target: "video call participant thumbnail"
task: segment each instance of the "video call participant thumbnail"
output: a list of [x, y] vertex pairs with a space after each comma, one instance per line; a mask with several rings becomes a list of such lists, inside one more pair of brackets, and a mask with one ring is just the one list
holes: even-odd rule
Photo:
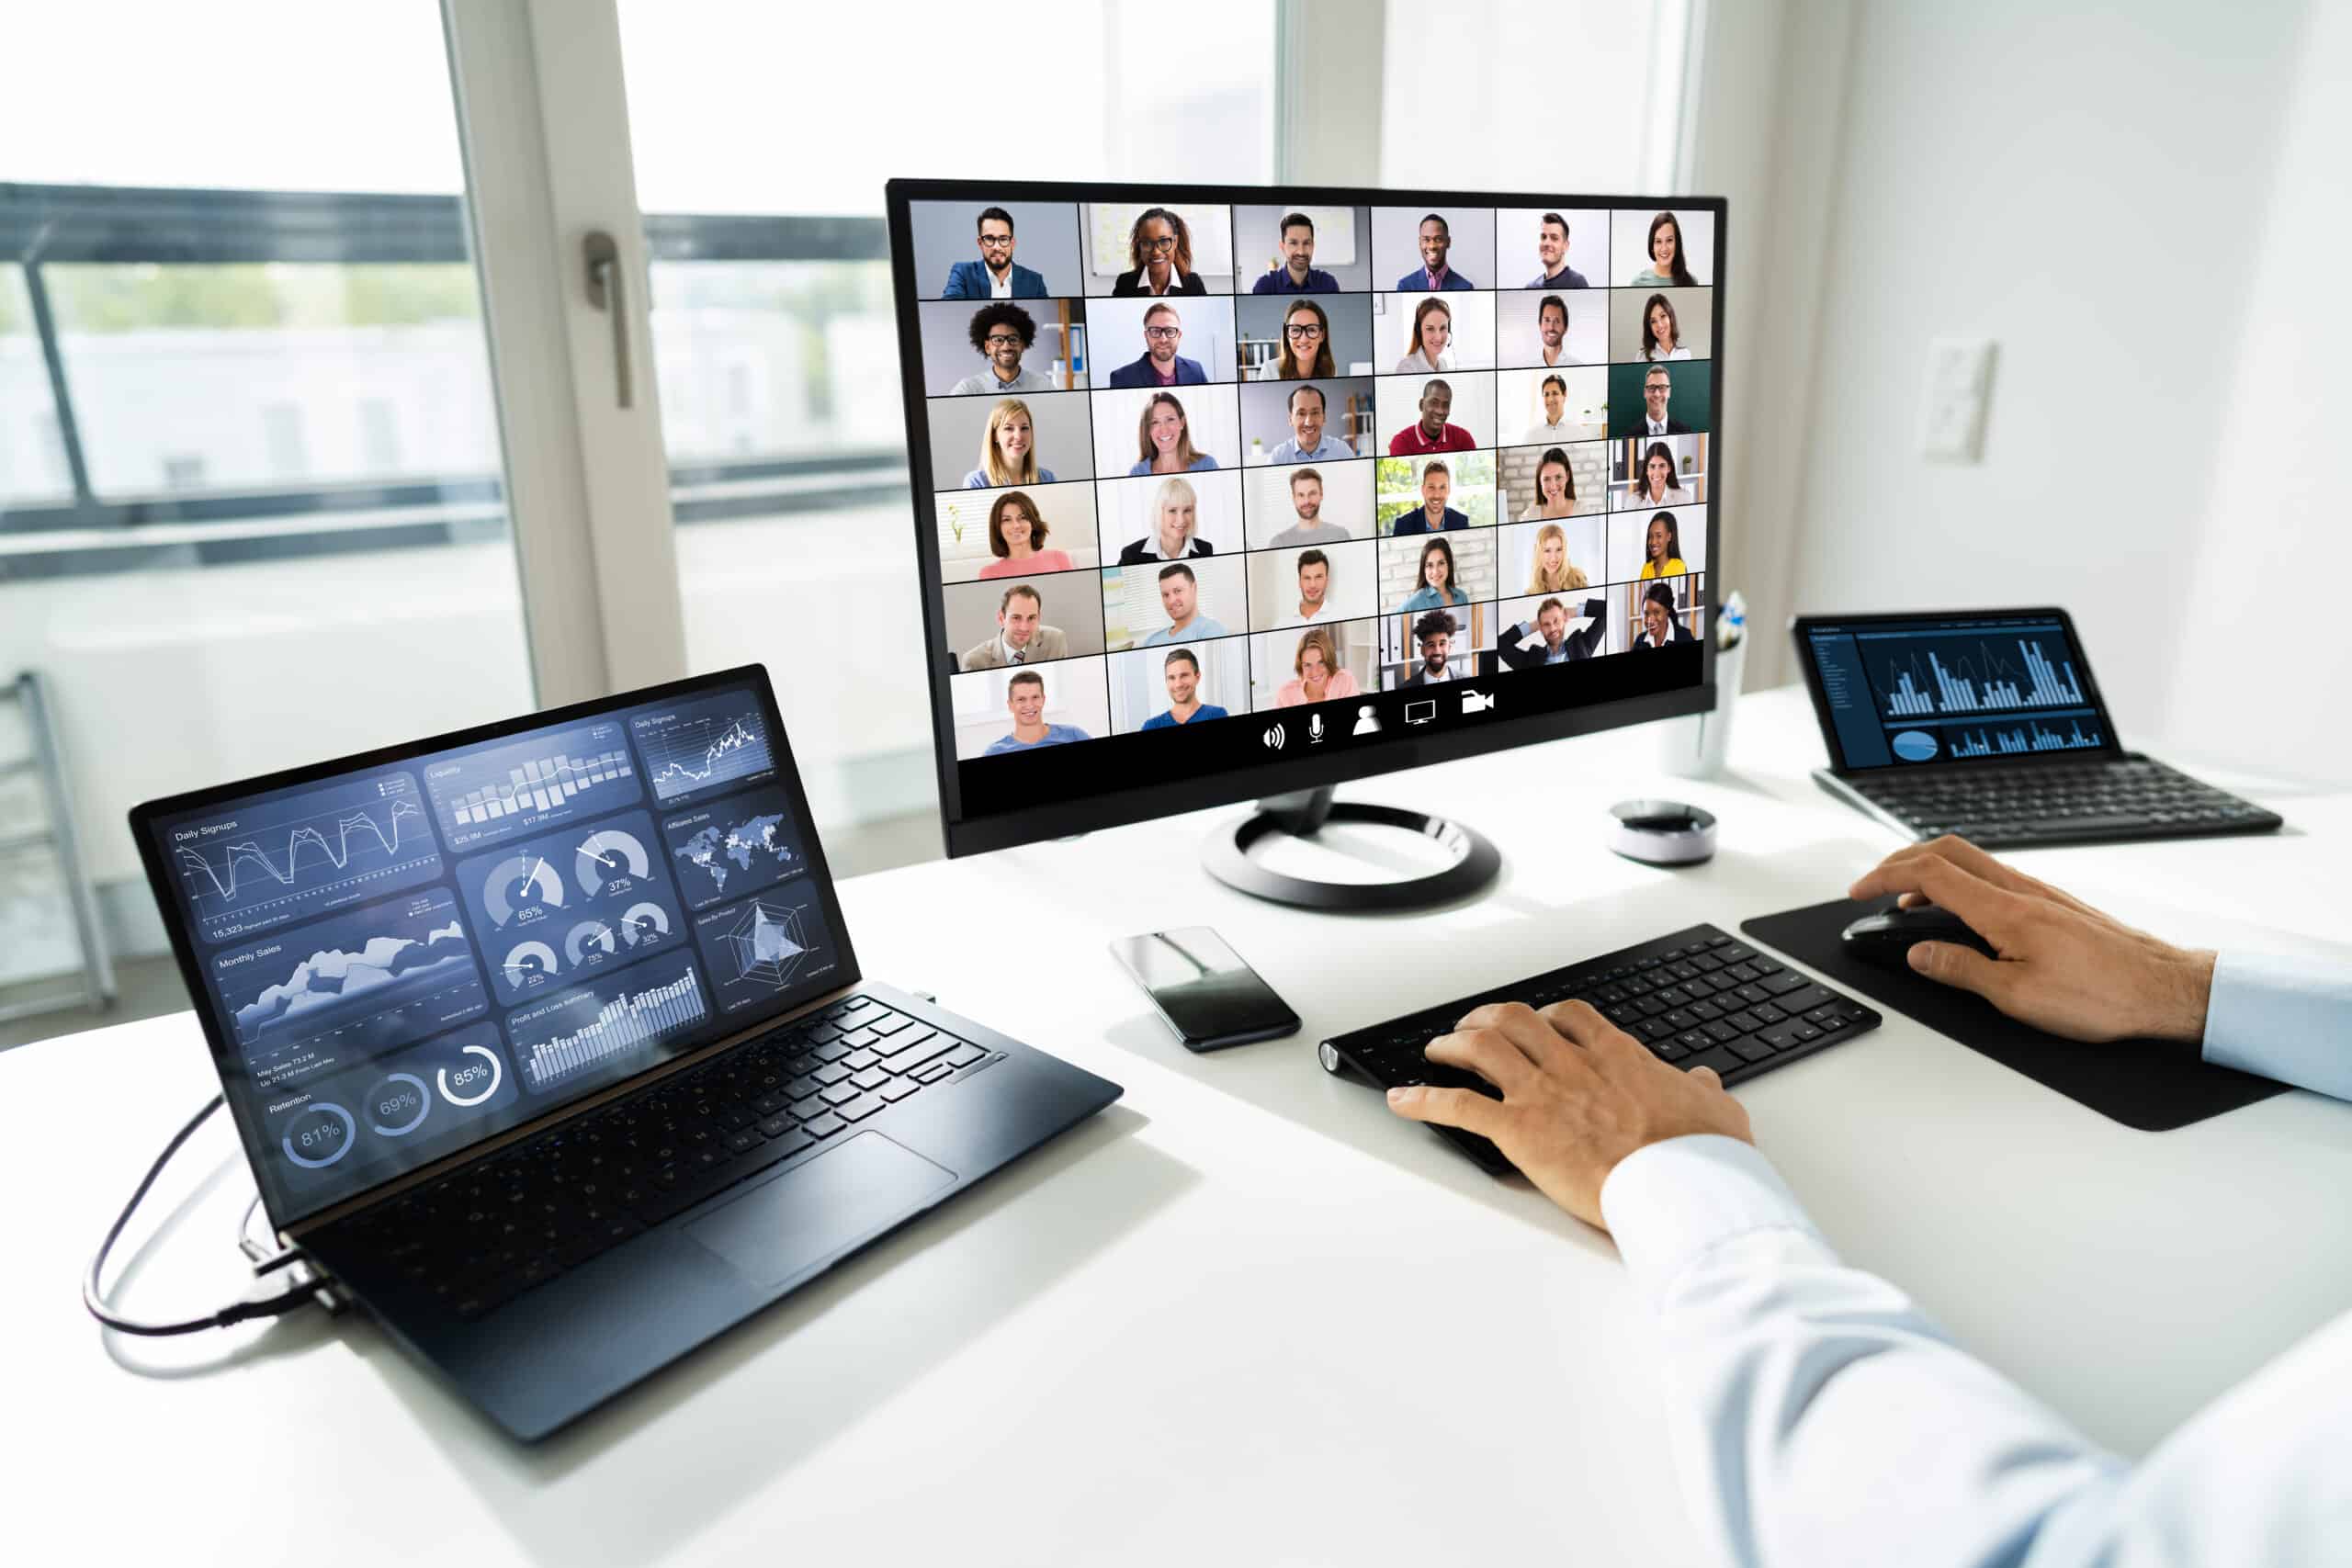
[[1227, 628], [1219, 622], [1198, 612], [1198, 580], [1192, 569], [1180, 562], [1163, 567], [1158, 575], [1161, 605], [1170, 623], [1144, 637], [1142, 647], [1163, 646], [1177, 642], [1228, 635]]
[[1339, 292], [1340, 286], [1333, 275], [1314, 267], [1315, 233], [1313, 222], [1306, 215], [1294, 211], [1282, 218], [1278, 234], [1282, 254], [1279, 264], [1259, 278], [1251, 288], [1253, 294]]
[[959, 666], [964, 672], [1063, 659], [1068, 653], [1068, 639], [1063, 630], [1043, 624], [1043, 599], [1038, 590], [1029, 583], [1017, 583], [1004, 590], [997, 613], [998, 635], [960, 654]]
[[1682, 344], [1679, 319], [1673, 303], [1664, 293], [1652, 293], [1645, 303], [1639, 358], [1646, 362], [1690, 360], [1693, 354]]
[[1453, 542], [1441, 535], [1430, 538], [1420, 550], [1415, 588], [1397, 608], [1406, 613], [1468, 605], [1469, 594], [1459, 585], [1459, 575]]
[[1278, 687], [1274, 698], [1275, 707], [1286, 707], [1361, 695], [1361, 689], [1353, 674], [1342, 666], [1331, 627], [1317, 626], [1307, 628], [1299, 638], [1293, 661], [1294, 677]]
[[1276, 357], [1260, 367], [1252, 378], [1265, 380], [1294, 380], [1334, 377], [1337, 373], [1329, 317], [1321, 304], [1310, 299], [1300, 299], [1284, 311], [1282, 326], [1282, 345]]
[[940, 296], [944, 299], [1043, 299], [1048, 293], [1043, 276], [1013, 260], [1016, 244], [1013, 220], [1002, 207], [989, 207], [978, 214], [977, 239], [979, 259], [955, 263]]
[[1697, 497], [1681, 483], [1672, 447], [1663, 439], [1654, 439], [1645, 445], [1638, 441], [1631, 445], [1641, 454], [1634, 467], [1635, 482], [1619, 493], [1616, 499], [1620, 509], [1671, 507], [1693, 503]]
[[1572, 468], [1566, 451], [1557, 446], [1545, 449], [1539, 459], [1535, 478], [1535, 497], [1521, 514], [1520, 521], [1566, 518], [1577, 514], [1578, 502]]
[[1457, 363], [1453, 349], [1453, 310], [1441, 297], [1423, 298], [1415, 308], [1408, 351], [1394, 367], [1396, 373], [1429, 375], [1454, 371]]
[[1670, 210], [1656, 213], [1647, 227], [1646, 250], [1649, 264], [1628, 278], [1630, 287], [1696, 287], [1697, 280], [1689, 270], [1679, 221]]
[[1326, 615], [1333, 602], [1330, 596], [1332, 566], [1330, 557], [1319, 548], [1304, 549], [1294, 563], [1297, 596], [1295, 604], [1284, 604], [1275, 623], [1278, 627], [1303, 625]]
[[1688, 570], [1681, 554], [1678, 519], [1674, 513], [1661, 511], [1654, 514], [1646, 527], [1639, 580], [1645, 581], [1685, 574]]
[[1351, 447], [1335, 436], [1327, 434], [1328, 402], [1324, 387], [1305, 382], [1292, 389], [1285, 405], [1292, 434], [1271, 450], [1268, 460], [1272, 464], [1344, 460], [1357, 456]]
[[1420, 479], [1421, 508], [1396, 518], [1391, 529], [1392, 537], [1469, 528], [1471, 521], [1466, 513], [1450, 507], [1453, 479], [1451, 471], [1444, 462], [1431, 461], [1422, 466]]
[[1193, 486], [1181, 476], [1170, 476], [1158, 487], [1153, 502], [1154, 535], [1127, 543], [1117, 557], [1120, 565], [1141, 565], [1155, 560], [1176, 560], [1215, 554], [1214, 545], [1197, 536], [1199, 496]]
[[1046, 704], [1045, 677], [1033, 671], [1023, 671], [1012, 677], [1007, 688], [1007, 707], [1012, 721], [1011, 730], [986, 748], [983, 756], [997, 756], [1091, 739], [1088, 732], [1075, 726], [1046, 723], [1043, 716]]
[[1460, 626], [1455, 617], [1442, 609], [1423, 614], [1411, 626], [1411, 637], [1419, 653], [1419, 660], [1399, 683], [1409, 688], [1450, 681], [1455, 678], [1451, 666], [1452, 642]]
[[1540, 221], [1537, 233], [1537, 254], [1542, 268], [1537, 276], [1522, 287], [1580, 289], [1589, 287], [1587, 278], [1567, 265], [1570, 228], [1567, 220], [1558, 212], [1545, 212]]
[[1475, 450], [1478, 444], [1469, 431], [1449, 423], [1453, 396], [1453, 388], [1443, 379], [1431, 379], [1424, 385], [1418, 404], [1419, 421], [1394, 434], [1387, 446], [1391, 456], [1415, 456], [1429, 453]]
[[1679, 643], [1695, 642], [1695, 636], [1678, 614], [1674, 589], [1668, 582], [1652, 582], [1644, 592], [1641, 603], [1642, 624], [1634, 636], [1632, 646], [1634, 651], [1654, 650]]
[[1318, 469], [1305, 467], [1288, 475], [1288, 495], [1296, 521], [1272, 535], [1264, 547], [1272, 548], [1329, 545], [1350, 541], [1352, 536], [1347, 526], [1325, 520], [1321, 515], [1325, 491], [1324, 478]]
[[1194, 447], [1189, 417], [1182, 400], [1168, 392], [1158, 393], [1140, 413], [1137, 429], [1138, 457], [1128, 471], [1130, 478], [1149, 473], [1171, 473], [1214, 470], [1219, 467], [1217, 458]]
[[1182, 335], [1182, 319], [1174, 306], [1156, 302], [1143, 318], [1144, 352], [1138, 358], [1110, 372], [1109, 385], [1115, 389], [1206, 384], [1209, 378], [1201, 364], [1177, 353]]
[[1133, 269], [1117, 276], [1112, 290], [1113, 296], [1206, 295], [1205, 282], [1194, 272], [1191, 233], [1184, 218], [1170, 209], [1154, 206], [1141, 213], [1132, 224], [1129, 238], [1129, 258]]
[[1139, 730], [1171, 729], [1199, 720], [1230, 717], [1228, 709], [1201, 701], [1198, 694], [1201, 673], [1198, 659], [1189, 649], [1171, 649], [1163, 662], [1163, 679], [1170, 703], [1170, 707], [1142, 721]]
[[978, 489], [1055, 482], [1055, 472], [1039, 465], [1035, 449], [1034, 423], [1029, 406], [1020, 399], [1003, 399], [991, 409], [982, 434], [979, 466], [964, 476], [964, 489]]
[[1582, 613], [1589, 624], [1572, 634], [1568, 629], [1572, 617], [1568, 606], [1557, 598], [1545, 598], [1539, 606], [1532, 624], [1522, 620], [1503, 630], [1498, 638], [1497, 652], [1502, 663], [1511, 671], [1535, 669], [1589, 659], [1600, 649], [1607, 634], [1606, 600], [1596, 596], [1584, 601]]
[[1569, 353], [1566, 343], [1572, 320], [1566, 300], [1558, 295], [1545, 295], [1539, 302], [1536, 321], [1540, 348], [1537, 357], [1542, 367], [1550, 367], [1577, 362]]
[[1073, 563], [1066, 550], [1043, 548], [1050, 531], [1034, 498], [1021, 490], [1007, 491], [991, 504], [987, 526], [990, 550], [997, 558], [980, 569], [978, 577], [984, 580], [1011, 576], [1070, 570]]
[[1424, 265], [1397, 280], [1397, 292], [1415, 292], [1476, 289], [1476, 284], [1450, 268], [1447, 259], [1453, 245], [1453, 236], [1446, 218], [1434, 212], [1422, 218], [1417, 229], [1417, 246]]
[[[1691, 433], [1689, 425], [1674, 416], [1671, 404], [1674, 389], [1674, 375], [1665, 365], [1653, 365], [1644, 375], [1641, 389], [1643, 404], [1624, 434], [1638, 435], [1675, 435]], [[1612, 424], [1621, 423], [1620, 420], [1612, 413]]]
[[1590, 585], [1587, 572], [1569, 558], [1566, 530], [1557, 523], [1546, 523], [1537, 530], [1527, 592], [1531, 594], [1562, 593], [1585, 589]]
[[1049, 390], [1055, 389], [1051, 375], [1023, 368], [1023, 357], [1036, 337], [1036, 324], [1028, 311], [1013, 304], [994, 301], [975, 312], [969, 324], [969, 339], [974, 351], [983, 356], [986, 366], [951, 387], [949, 395]]

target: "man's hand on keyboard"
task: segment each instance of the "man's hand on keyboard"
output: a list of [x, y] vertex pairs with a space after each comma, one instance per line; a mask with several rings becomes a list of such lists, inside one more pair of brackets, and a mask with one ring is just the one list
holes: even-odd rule
[[1962, 839], [1948, 837], [1898, 851], [1852, 886], [1849, 896], [1862, 900], [1899, 892], [1905, 908], [1930, 902], [1956, 915], [2001, 953], [1997, 961], [1955, 943], [1922, 942], [1908, 951], [1912, 967], [1938, 981], [1982, 995], [2008, 1016], [2067, 1038], [2097, 1042], [2141, 1036], [2197, 1043], [2203, 1032], [2215, 954], [2177, 948], [2116, 920], [2061, 890], [2024, 874]]
[[1500, 1101], [1465, 1089], [1408, 1087], [1388, 1090], [1390, 1109], [1407, 1118], [1458, 1127], [1489, 1139], [1554, 1201], [1586, 1223], [1604, 1229], [1599, 1201], [1602, 1184], [1618, 1161], [1645, 1145], [1689, 1134], [1713, 1133], [1752, 1142], [1747, 1113], [1707, 1067], [1687, 1073], [1666, 1064], [1582, 1001], [1568, 1001], [1537, 1011], [1520, 1002], [1479, 1007], [1425, 1049], [1429, 1059], [1476, 1072], [1503, 1093]]

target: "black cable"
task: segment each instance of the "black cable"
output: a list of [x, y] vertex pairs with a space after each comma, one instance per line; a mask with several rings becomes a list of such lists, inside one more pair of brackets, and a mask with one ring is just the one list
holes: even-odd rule
[[[119, 1317], [107, 1309], [100, 1280], [105, 1262], [138, 1207], [175, 1154], [225, 1101], [217, 1094], [173, 1137], [154, 1161], [100, 1244], [83, 1284], [84, 1304], [91, 1315], [105, 1326], [125, 1334], [146, 1337], [168, 1337], [203, 1331], [256, 1318], [283, 1315], [316, 1300], [316, 1285], [305, 1285], [273, 1297], [234, 1303], [207, 1317], [165, 1324], [141, 1323]], [[298, 1254], [288, 1254], [282, 1261], [293, 1261]]]

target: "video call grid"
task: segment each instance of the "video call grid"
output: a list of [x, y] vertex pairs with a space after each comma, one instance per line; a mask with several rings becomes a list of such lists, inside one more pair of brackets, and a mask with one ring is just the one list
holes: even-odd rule
[[[1267, 638], [1272, 635], [1302, 635], [1313, 624], [1327, 626], [1345, 654], [1354, 631], [1370, 633], [1375, 650], [1371, 691], [1395, 689], [1394, 681], [1414, 662], [1408, 627], [1423, 613], [1382, 603], [1376, 615], [1300, 623], [1280, 618], [1275, 626], [1263, 625], [1254, 595], [1259, 592], [1248, 562], [1269, 553], [1297, 556], [1298, 547], [1272, 547], [1261, 541], [1299, 520], [1295, 515], [1272, 514], [1268, 491], [1261, 479], [1268, 472], [1295, 471], [1300, 467], [1328, 471], [1337, 464], [1376, 469], [1408, 461], [1416, 476], [1431, 457], [1460, 469], [1460, 458], [1485, 458], [1495, 478], [1490, 482], [1463, 481], [1457, 476], [1446, 500], [1450, 509], [1471, 515], [1471, 526], [1451, 529], [1442, 536], [1459, 544], [1487, 534], [1498, 544], [1501, 528], [1541, 521], [1512, 506], [1502, 461], [1515, 450], [1539, 455], [1555, 446], [1567, 453], [1579, 468], [1593, 451], [1602, 454], [1603, 495], [1589, 500], [1581, 488], [1575, 509], [1564, 521], [1589, 525], [1598, 522], [1602, 532], [1601, 559], [1597, 569], [1584, 560], [1572, 563], [1586, 570], [1587, 586], [1564, 592], [1573, 604], [1577, 598], [1606, 597], [1611, 606], [1607, 636], [1594, 657], [1610, 657], [1624, 651], [1638, 620], [1642, 592], [1654, 577], [1643, 577], [1630, 569], [1640, 558], [1619, 539], [1633, 508], [1621, 505], [1617, 485], [1629, 466], [1637, 464], [1649, 441], [1630, 435], [1643, 422], [1606, 395], [1621, 379], [1601, 380], [1606, 419], [1596, 434], [1589, 428], [1579, 436], [1540, 436], [1534, 443], [1504, 440], [1499, 389], [1504, 378], [1534, 379], [1555, 370], [1572, 382], [1579, 370], [1588, 388], [1600, 378], [1621, 377], [1629, 367], [1637, 373], [1628, 385], [1637, 389], [1649, 363], [1641, 334], [1641, 304], [1620, 308], [1619, 298], [1646, 301], [1652, 295], [1668, 295], [1670, 309], [1678, 299], [1678, 336], [1690, 357], [1667, 360], [1670, 377], [1692, 377], [1702, 384], [1702, 400], [1712, 410], [1712, 231], [1706, 234], [1710, 253], [1690, 283], [1645, 282], [1597, 285], [1586, 277], [1582, 287], [1560, 279], [1506, 288], [1455, 279], [1438, 291], [1380, 287], [1381, 276], [1394, 255], [1378, 256], [1366, 265], [1371, 286], [1275, 291], [1263, 296], [1239, 288], [1257, 276], [1238, 253], [1234, 253], [1230, 288], [1211, 287], [1206, 276], [1194, 274], [1202, 292], [1182, 292], [1171, 287], [1164, 295], [1106, 295], [1081, 282], [1080, 292], [1016, 296], [1013, 300], [1035, 316], [1051, 314], [1057, 328], [1065, 307], [1072, 323], [1086, 320], [1085, 370], [1068, 387], [1008, 392], [983, 389], [977, 392], [927, 392], [925, 405], [992, 403], [1009, 395], [1028, 401], [1040, 396], [1064, 398], [1083, 411], [1085, 435], [1080, 446], [1090, 477], [1064, 477], [1059, 471], [1051, 482], [1024, 482], [1016, 485], [973, 485], [977, 473], [967, 474], [966, 488], [939, 490], [937, 502], [1001, 496], [1008, 489], [1027, 491], [1049, 519], [1057, 510], [1053, 492], [1091, 490], [1095, 538], [1087, 542], [1098, 563], [1045, 571], [1000, 574], [989, 579], [942, 572], [943, 584], [969, 590], [977, 581], [987, 581], [997, 597], [1016, 581], [1032, 582], [1047, 592], [1057, 580], [1087, 580], [1096, 599], [1089, 607], [1100, 615], [1102, 584], [1117, 582], [1124, 569], [1155, 572], [1167, 561], [1155, 555], [1123, 566], [1113, 556], [1114, 531], [1102, 522], [1114, 506], [1114, 491], [1121, 484], [1167, 478], [1167, 475], [1137, 474], [1133, 469], [1111, 473], [1096, 457], [1106, 453], [1096, 434], [1106, 427], [1100, 411], [1114, 403], [1143, 403], [1137, 393], [1170, 390], [1182, 401], [1190, 395], [1204, 417], [1194, 419], [1194, 408], [1184, 410], [1194, 450], [1217, 459], [1216, 467], [1193, 472], [1236, 472], [1213, 443], [1225, 441], [1224, 452], [1242, 452], [1238, 389], [1251, 386], [1296, 386], [1251, 377], [1242, 369], [1235, 307], [1243, 299], [1313, 300], [1327, 306], [1335, 299], [1368, 300], [1379, 295], [1394, 300], [1437, 299], [1453, 307], [1464, 303], [1462, 296], [1497, 299], [1559, 294], [1564, 301], [1575, 305], [1600, 301], [1606, 353], [1599, 361], [1572, 358], [1565, 350], [1551, 367], [1533, 355], [1506, 349], [1503, 310], [1498, 308], [1483, 319], [1490, 324], [1484, 344], [1464, 343], [1457, 330], [1451, 344], [1455, 359], [1493, 368], [1444, 368], [1432, 372], [1404, 364], [1389, 364], [1385, 348], [1396, 347], [1400, 357], [1410, 352], [1396, 336], [1402, 310], [1388, 310], [1382, 342], [1369, 346], [1368, 375], [1335, 365], [1333, 376], [1312, 378], [1335, 387], [1369, 389], [1372, 421], [1362, 443], [1370, 452], [1355, 452], [1343, 458], [1288, 459], [1278, 463], [1255, 455], [1239, 465], [1241, 548], [1218, 550], [1210, 556], [1182, 558], [1190, 561], [1238, 558], [1241, 563], [1241, 617], [1221, 622], [1221, 630], [1213, 635], [1181, 637], [1160, 644], [1148, 644], [1139, 637], [1102, 651], [1072, 652], [1060, 657], [1031, 657], [1025, 661], [1032, 668], [1088, 664], [1102, 682], [1107, 712], [1112, 660], [1158, 648], [1157, 657], [1176, 647], [1203, 648], [1215, 643], [1239, 642], [1246, 646], [1242, 692], [1253, 701], [1246, 705], [1228, 705], [1229, 715], [1266, 710], [1274, 705], [1253, 700], [1262, 682], [1277, 687], [1290, 677], [1290, 670], [1269, 671], [1259, 667], [1268, 654]], [[1099, 339], [1086, 315], [1090, 300], [1100, 311], [1113, 298], [1148, 310], [1154, 299], [1163, 299], [1182, 312], [1208, 317], [1212, 341], [1223, 343], [1233, 363], [1199, 364], [1204, 379], [1181, 382], [1176, 387], [1105, 385], [1112, 373], [1122, 367], [1121, 355], [1128, 348], [1148, 352], [1139, 340], [1116, 345]], [[1470, 679], [1492, 671], [1499, 635], [1508, 628], [1498, 613], [1506, 604], [1529, 609], [1544, 595], [1514, 591], [1490, 547], [1484, 577], [1490, 590], [1462, 604], [1446, 606], [1454, 613], [1458, 629], [1453, 651], [1454, 669], [1470, 672]], [[1396, 388], [1418, 389], [1431, 379], [1444, 379], [1456, 388], [1453, 408], [1476, 407], [1488, 428], [1485, 434], [1470, 431], [1470, 446], [1453, 446], [1451, 429], [1442, 445], [1408, 444], [1408, 455], [1392, 456], [1392, 443], [1419, 422], [1403, 412]], [[1668, 446], [1687, 447], [1694, 441], [1707, 444], [1696, 469], [1677, 468], [1676, 479], [1695, 479], [1698, 482], [1681, 487], [1681, 495], [1641, 513], [1645, 520], [1654, 509], [1676, 513], [1682, 528], [1685, 559], [1704, 547], [1707, 502], [1713, 500], [1711, 413], [1701, 413], [1696, 423], [1668, 401], [1669, 426], [1677, 437]], [[1355, 547], [1360, 559], [1363, 546], [1372, 544], [1384, 567], [1391, 558], [1389, 541], [1399, 536], [1385, 529], [1376, 513], [1386, 493], [1394, 500], [1394, 472], [1386, 491], [1375, 481], [1372, 508], [1341, 516], [1326, 508], [1321, 522], [1337, 522], [1350, 530], [1349, 544], [1322, 547], [1329, 553]], [[1615, 266], [1620, 259], [1611, 245], [1618, 223], [1637, 223], [1647, 233], [1659, 209], [1559, 209], [1573, 231], [1598, 221], [1602, 231], [1598, 251]], [[1693, 560], [1683, 573], [1668, 574], [1687, 580], [1678, 584], [1678, 620], [1694, 634], [1702, 629], [1706, 560]], [[1536, 209], [1471, 208], [1435, 210], [1447, 213], [1455, 242], [1448, 260], [1458, 254], [1462, 225], [1452, 220], [1464, 212], [1491, 224], [1497, 248], [1487, 254], [1498, 268], [1505, 214]], [[1226, 204], [1171, 206], [1195, 221], [1202, 212], [1222, 212], [1230, 253], [1240, 209]], [[1054, 204], [1069, 206], [1082, 220], [1071, 231], [1074, 239], [1073, 276], [1084, 280], [1088, 276], [1082, 218], [1091, 204]], [[985, 202], [917, 203], [916, 206], [953, 209], [975, 229]], [[943, 293], [924, 291], [921, 309], [935, 309], [943, 301], [977, 311], [990, 301], [977, 298], [948, 300]], [[1693, 222], [1711, 226], [1713, 214], [1664, 209], [1674, 214], [1678, 232], [1687, 233]], [[956, 649], [945, 649], [950, 676], [984, 674], [989, 667], [965, 669]], [[960, 348], [967, 363], [979, 361], [960, 323], [955, 326]], [[1375, 209], [1359, 208], [1359, 228], [1369, 232]], [[1053, 470], [1050, 453], [1038, 443], [1035, 455], [1041, 469]], [[1124, 419], [1107, 423], [1114, 439], [1133, 428]], [[1399, 622], [1387, 645], [1380, 637], [1381, 623], [1389, 620]], [[1066, 529], [1054, 535], [1050, 548], [1064, 548], [1071, 543]], [[1325, 431], [1340, 426], [1341, 419], [1327, 407]], [[947, 480], [951, 464], [938, 463], [934, 481]], [[1225, 418], [1221, 388], [1231, 395], [1231, 418]], [[1639, 442], [1634, 451], [1623, 457], [1614, 456], [1631, 439]], [[937, 270], [933, 258], [918, 254], [918, 266]], [[925, 332], [946, 330], [936, 316], [924, 323]], [[1563, 258], [1564, 266], [1574, 265], [1576, 246]], [[1702, 338], [1695, 352], [1687, 346], [1693, 334]], [[1526, 264], [1539, 269], [1546, 265], [1540, 256]], [[1450, 310], [1456, 318], [1473, 313], [1469, 309]], [[1426, 266], [1399, 283], [1419, 276], [1426, 285]], [[1585, 624], [1580, 615], [1570, 621], [1573, 629]], [[1279, 269], [1269, 267], [1263, 276], [1275, 277]], [[936, 280], [918, 277], [919, 288]], [[1430, 209], [1409, 209], [1410, 218]], [[927, 364], [935, 345], [925, 344]], [[1037, 342], [1043, 344], [1048, 335], [1041, 329]], [[969, 321], [968, 313], [955, 319], [956, 322]]]

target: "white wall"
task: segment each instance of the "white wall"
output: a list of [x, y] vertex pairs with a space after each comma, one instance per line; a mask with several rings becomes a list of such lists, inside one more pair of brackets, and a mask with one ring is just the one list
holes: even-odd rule
[[[2352, 573], [2352, 540], [2340, 451], [2352, 421], [2352, 387], [2344, 353], [2352, 344], [2352, 304], [2333, 278], [2340, 259], [2352, 252], [2352, 180], [2346, 164], [2352, 140], [2352, 100], [2342, 85], [2352, 73], [2352, 7], [2325, 3], [2313, 8], [2284, 118], [2270, 206], [2241, 283], [2245, 310], [2218, 418], [2221, 454], [2203, 500], [2202, 536], [2189, 561], [2191, 604], [2183, 604], [2163, 733], [2166, 743], [2190, 754], [2258, 760], [2264, 769], [2340, 782], [2352, 775], [2352, 738], [2344, 726], [2352, 660], [2335, 601]], [[2297, 603], [2286, 608], [2280, 591], [2292, 589]]]
[[[2300, 85], [2315, 96], [2329, 71], [2301, 69], [2306, 7], [2296, 0], [2256, 0], [2226, 9], [2180, 0], [2129, 9], [1994, 0], [1965, 7], [1862, 0], [1849, 40], [1809, 376], [1775, 387], [1769, 364], [1747, 406], [1793, 396], [1802, 405], [1793, 523], [1778, 586], [1769, 560], [1750, 556], [1767, 674], [1789, 671], [1777, 628], [1792, 611], [2051, 601], [2074, 607], [2125, 731], [2147, 739], [2165, 721], [2182, 623], [2213, 592], [2196, 565], [2222, 515], [2210, 508], [2224, 436], [2247, 396], [2245, 364], [2284, 333], [2261, 331], [2257, 301], [2289, 103]], [[1928, 343], [1939, 334], [1990, 336], [2000, 345], [1981, 465], [1930, 464], [1912, 451]], [[2323, 107], [2297, 118], [2304, 191], [2275, 193], [2301, 208], [2320, 199], [2330, 169]], [[1781, 123], [1813, 93], [1800, 56], [1780, 80]], [[2314, 231], [2288, 276], [2307, 280], [2334, 253]], [[1813, 241], [1784, 228], [1771, 241], [1782, 256]], [[2298, 314], [2306, 342], [2327, 335]]]

